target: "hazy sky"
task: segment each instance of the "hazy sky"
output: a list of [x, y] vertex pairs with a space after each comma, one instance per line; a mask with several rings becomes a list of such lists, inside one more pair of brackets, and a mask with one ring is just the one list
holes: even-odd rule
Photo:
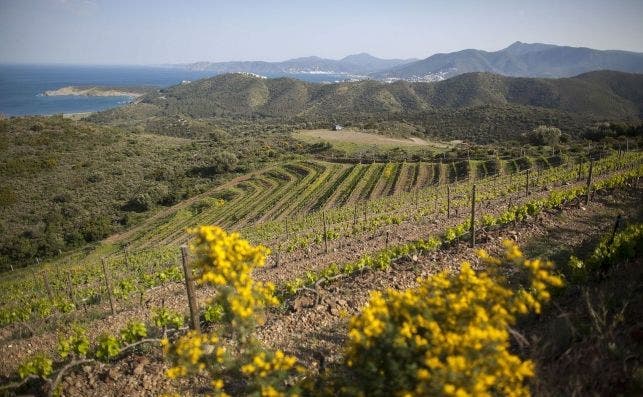
[[148, 64], [235, 60], [282, 60], [295, 57], [314, 55], [331, 58], [340, 58], [351, 53], [368, 52], [376, 56], [390, 58], [426, 57], [436, 53], [472, 48], [494, 51], [505, 47], [515, 41], [540, 42], [606, 49], [621, 49], [643, 52], [643, 0], [545, 0], [523, 1], [514, 0], [436, 1], [373, 0], [363, 1], [339, 0], [296, 1], [246, 0], [227, 1], [209, 0], [0, 0], [0, 62], [112, 64]]

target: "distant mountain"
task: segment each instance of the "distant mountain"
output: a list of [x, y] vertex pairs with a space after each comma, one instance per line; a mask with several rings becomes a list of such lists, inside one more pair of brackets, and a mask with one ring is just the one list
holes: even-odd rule
[[338, 62], [348, 65], [352, 65], [357, 69], [367, 73], [372, 73], [417, 61], [417, 59], [384, 59], [378, 58], [366, 53], [353, 54], [343, 58]]
[[381, 59], [365, 53], [348, 56], [339, 60], [327, 59], [314, 56], [292, 59], [281, 62], [247, 61], [219, 62], [199, 62], [188, 64], [174, 65], [192, 70], [209, 71], [219, 74], [244, 72], [273, 77], [287, 76], [297, 74], [343, 74], [349, 77], [363, 77], [368, 74], [403, 65], [418, 60], [416, 59]]
[[568, 78], [553, 79], [509, 77], [486, 73], [468, 73], [443, 81], [431, 83], [398, 81], [389, 84], [372, 80], [334, 84], [316, 84], [288, 78], [268, 79], [245, 74], [228, 74], [175, 86], [141, 97], [139, 103], [101, 113], [94, 117], [97, 121], [124, 120], [136, 115], [147, 117], [185, 115], [194, 118], [219, 117], [262, 117], [307, 120], [350, 120], [362, 117], [383, 117], [399, 115], [418, 115], [481, 107], [522, 108], [526, 113], [540, 109], [559, 112], [554, 116], [578, 115], [595, 120], [640, 120], [643, 115], [643, 75], [608, 71], [599, 71]]
[[612, 50], [598, 50], [580, 47], [557, 46], [548, 44], [515, 42], [507, 48], [494, 52], [471, 49], [450, 53], [433, 55], [425, 59], [393, 67], [387, 70], [376, 72], [371, 75], [373, 78], [387, 80], [402, 79], [412, 81], [438, 81], [462, 74], [473, 72], [488, 72], [507, 76], [524, 77], [569, 77], [596, 70], [611, 70], [634, 73], [643, 73], [643, 53]]

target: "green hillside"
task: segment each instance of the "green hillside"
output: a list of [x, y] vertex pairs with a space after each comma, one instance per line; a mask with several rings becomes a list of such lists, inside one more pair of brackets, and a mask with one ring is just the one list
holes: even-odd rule
[[241, 136], [232, 137], [222, 131], [206, 141], [201, 141], [143, 133], [127, 132], [118, 128], [102, 126], [53, 116], [0, 119], [0, 267], [6, 267], [8, 263], [24, 266], [67, 250], [98, 241], [115, 232], [128, 228], [146, 218], [156, 211], [202, 192], [236, 175], [247, 172], [278, 157], [281, 136], [273, 134], [270, 139], [271, 151], [265, 150], [266, 140], [260, 136], [249, 138]]
[[244, 74], [223, 75], [173, 87], [143, 97], [140, 103], [101, 113], [91, 118], [96, 121], [118, 121], [133, 116], [143, 119], [153, 116], [185, 115], [192, 118], [235, 117], [272, 118], [296, 120], [357, 120], [374, 116], [403, 117], [417, 117], [428, 111], [450, 112], [481, 106], [542, 108], [568, 113], [574, 117], [601, 120], [638, 120], [642, 107], [640, 94], [643, 90], [643, 80], [640, 75], [614, 72], [596, 72], [571, 78], [553, 79], [515, 78], [485, 73], [469, 73], [436, 83], [410, 83], [401, 81], [389, 84], [369, 80], [356, 82], [332, 84], [314, 84], [286, 78], [266, 79]]
[[171, 87], [142, 97], [138, 103], [98, 113], [89, 117], [90, 121], [165, 135], [193, 138], [215, 135], [223, 122], [233, 135], [241, 124], [243, 131], [285, 132], [303, 128], [328, 128], [333, 122], [399, 136], [411, 126], [412, 134], [428, 138], [469, 140], [478, 143], [502, 142], [516, 139], [540, 125], [551, 125], [559, 128], [570, 137], [580, 137], [589, 127], [605, 121], [639, 125], [643, 109], [643, 75], [606, 71], [600, 71], [569, 78], [555, 79], [515, 78], [486, 73], [469, 73], [436, 83], [414, 83], [399, 81], [388, 84], [372, 80], [332, 84], [315, 84], [287, 78], [267, 79], [245, 74], [228, 74]]

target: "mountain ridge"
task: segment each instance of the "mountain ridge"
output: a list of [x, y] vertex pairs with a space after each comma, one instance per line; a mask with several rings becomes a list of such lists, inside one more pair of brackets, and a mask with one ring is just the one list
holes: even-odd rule
[[314, 73], [343, 74], [363, 77], [368, 74], [419, 60], [417, 58], [405, 59], [387, 59], [379, 58], [364, 52], [349, 55], [337, 60], [313, 56], [300, 57], [277, 62], [259, 61], [237, 61], [211, 62], [203, 61], [186, 64], [172, 65], [176, 67], [183, 67], [190, 70], [211, 71], [222, 74], [227, 73], [244, 72], [269, 75], [271, 77], [278, 77], [284, 75], [302, 73]]
[[211, 71], [216, 74], [243, 72], [258, 74], [268, 77], [286, 77], [301, 74], [323, 74], [343, 76], [347, 80], [373, 79], [387, 81], [403, 80], [421, 82], [439, 81], [465, 73], [476, 72], [487, 72], [515, 77], [572, 77], [587, 72], [599, 70], [610, 70], [633, 73], [643, 73], [643, 53], [619, 50], [599, 50], [586, 47], [577, 47], [540, 43], [526, 43], [517, 41], [498, 51], [487, 51], [475, 49], [465, 49], [448, 53], [438, 53], [423, 59], [386, 59], [375, 57], [365, 52], [349, 55], [339, 59], [328, 59], [315, 56], [300, 57], [277, 62], [255, 61], [199, 62], [172, 66], [202, 71]]
[[643, 53], [615, 50], [599, 50], [583, 47], [560, 46], [551, 44], [535, 43], [525, 43], [517, 41], [507, 47], [498, 51], [491, 52], [473, 49], [469, 49], [448, 53], [435, 54], [425, 59], [394, 67], [390, 69], [372, 74], [373, 78], [384, 80], [403, 79], [413, 81], [440, 81], [463, 73], [476, 72], [488, 72], [515, 77], [572, 77], [587, 72], [599, 70], [611, 70], [632, 73], [643, 73]]

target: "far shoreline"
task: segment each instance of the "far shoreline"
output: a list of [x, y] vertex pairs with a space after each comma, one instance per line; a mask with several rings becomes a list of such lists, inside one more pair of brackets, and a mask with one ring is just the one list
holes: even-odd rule
[[98, 86], [67, 86], [52, 90], [48, 90], [42, 93], [43, 96], [78, 96], [101, 97], [127, 97], [135, 99], [155, 90], [155, 87], [120, 87]]
[[79, 120], [89, 116], [97, 112], [95, 111], [87, 111], [85, 112], [78, 112], [66, 113], [62, 113], [62, 117], [64, 118], [68, 118], [74, 120]]

